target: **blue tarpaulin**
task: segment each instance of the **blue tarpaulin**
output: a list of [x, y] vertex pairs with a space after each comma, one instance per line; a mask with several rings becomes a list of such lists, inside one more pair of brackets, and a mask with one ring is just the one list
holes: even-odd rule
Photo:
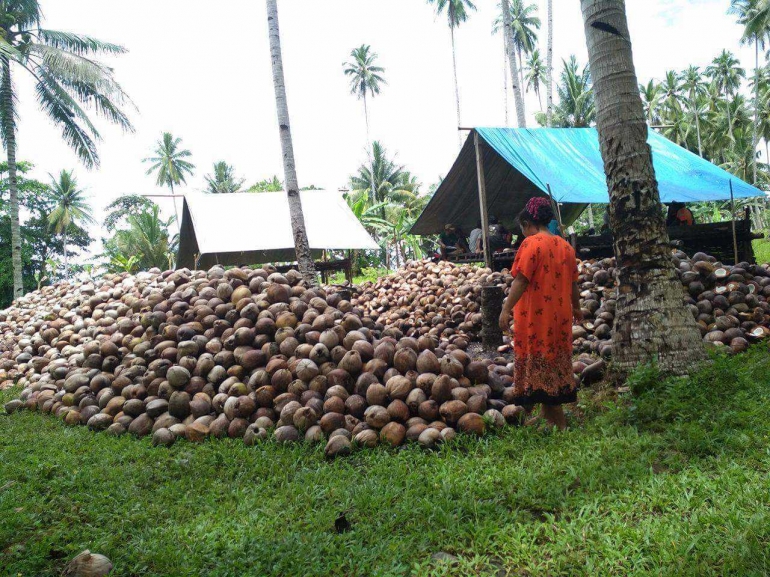
[[[596, 128], [476, 128], [482, 148], [489, 210], [503, 221], [511, 221], [531, 196], [548, 194], [548, 184], [557, 202], [578, 205], [610, 202]], [[648, 137], [662, 203], [728, 200], [731, 180], [735, 198], [759, 197], [767, 194], [651, 130]], [[439, 233], [445, 223], [452, 222], [469, 229], [474, 226], [479, 214], [475, 151], [471, 133], [454, 165], [411, 230], [417, 234]], [[575, 217], [583, 208], [579, 206], [572, 212]]]
[[[499, 154], [543, 191], [547, 192], [546, 184], [550, 184], [552, 193], [557, 202], [580, 203], [605, 203], [609, 202], [597, 131], [593, 128], [567, 129], [540, 128], [530, 129], [495, 128], [477, 128], [479, 135]], [[731, 179], [735, 198], [745, 198], [765, 195], [762, 191], [744, 182], [723, 169], [679, 146], [654, 131], [648, 130], [648, 143], [652, 150], [655, 173], [662, 203], [726, 200], [730, 198], [729, 184]]]

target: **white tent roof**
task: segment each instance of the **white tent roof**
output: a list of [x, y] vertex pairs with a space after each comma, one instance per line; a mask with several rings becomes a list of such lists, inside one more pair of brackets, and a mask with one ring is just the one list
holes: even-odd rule
[[[189, 193], [185, 194], [180, 245], [179, 266], [190, 266], [193, 255], [216, 255], [214, 262], [226, 263], [225, 254], [236, 253], [239, 261], [249, 263], [248, 259], [293, 260], [294, 243], [289, 213], [288, 200], [285, 192], [223, 194]], [[335, 191], [309, 190], [300, 193], [310, 249], [378, 249], [377, 245], [352, 212], [340, 193]], [[264, 260], [256, 260], [252, 262], [267, 262]]]

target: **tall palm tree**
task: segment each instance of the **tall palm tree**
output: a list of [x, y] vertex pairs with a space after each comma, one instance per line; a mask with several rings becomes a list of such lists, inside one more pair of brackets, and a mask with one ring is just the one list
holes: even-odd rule
[[665, 108], [667, 113], [672, 114], [677, 114], [681, 112], [682, 89], [680, 76], [674, 70], [670, 70], [665, 73], [663, 81], [659, 84], [660, 94], [660, 99]]
[[[517, 65], [520, 75], [519, 80], [521, 85], [524, 86], [524, 56], [531, 55], [537, 44], [537, 32], [541, 25], [541, 20], [536, 15], [538, 8], [536, 4], [525, 4], [525, 0], [510, 0], [509, 8], [510, 14], [510, 25], [512, 32], [515, 51], [518, 59]], [[493, 32], [500, 30], [504, 25], [503, 5], [499, 5], [500, 12], [493, 24]]]
[[216, 194], [236, 193], [240, 191], [245, 181], [243, 178], [238, 178], [235, 174], [235, 168], [224, 161], [219, 161], [214, 164], [213, 173], [204, 177], [207, 184], [206, 192]]
[[171, 192], [178, 232], [181, 226], [178, 214], [176, 199], [174, 195], [174, 186], [179, 184], [186, 183], [186, 175], [192, 175], [195, 165], [185, 159], [189, 158], [193, 155], [189, 150], [181, 148], [181, 138], [176, 138], [169, 132], [165, 132], [162, 137], [157, 143], [154, 152], [155, 156], [143, 159], [143, 163], [152, 163], [146, 174], [150, 175], [156, 172], [156, 185], [161, 186], [168, 186]]
[[34, 84], [34, 93], [40, 108], [56, 126], [62, 130], [62, 137], [89, 169], [99, 165], [99, 158], [96, 143], [102, 138], [88, 115], [92, 112], [129, 131], [134, 129], [122, 108], [131, 102], [114, 78], [112, 69], [94, 58], [100, 55], [117, 55], [126, 52], [123, 47], [82, 35], [41, 28], [42, 14], [37, 0], [0, 0], [0, 135], [8, 156], [14, 298], [20, 297], [23, 293], [16, 150], [18, 84], [13, 78], [28, 74]]
[[618, 288], [615, 323], [613, 331], [613, 361], [620, 371], [631, 372], [637, 365], [655, 360], [662, 369], [674, 373], [685, 373], [693, 368], [693, 362], [705, 359], [706, 355], [698, 328], [688, 308], [682, 306], [684, 296], [681, 282], [671, 260], [668, 239], [650, 149], [647, 143], [647, 129], [634, 66], [624, 2], [620, 0], [580, 0], [596, 102], [598, 134], [610, 198], [609, 213], [614, 249], [617, 260]]
[[344, 74], [350, 78], [350, 92], [363, 101], [367, 138], [367, 148], [369, 144], [369, 120], [367, 104], [367, 93], [373, 97], [381, 92], [381, 85], [388, 84], [382, 75], [386, 69], [375, 64], [378, 57], [376, 53], [370, 51], [372, 47], [364, 44], [350, 52], [351, 60], [343, 64], [344, 68]]
[[363, 101], [366, 129], [366, 148], [370, 150], [370, 137], [369, 120], [367, 104], [367, 92], [373, 97], [381, 92], [381, 84], [387, 84], [383, 76], [384, 68], [376, 65], [377, 54], [370, 51], [371, 47], [367, 45], [362, 45], [350, 52], [351, 60], [343, 64], [344, 68], [344, 74], [350, 77], [350, 91]]
[[552, 124], [553, 106], [553, 0], [547, 0], [547, 54], [546, 58], [547, 78], [547, 100], [546, 124], [549, 128]]
[[49, 175], [51, 179], [50, 190], [51, 200], [56, 204], [48, 216], [48, 220], [55, 233], [62, 235], [64, 259], [64, 277], [68, 278], [69, 274], [67, 244], [67, 235], [68, 229], [71, 225], [88, 224], [95, 224], [90, 207], [85, 198], [84, 191], [78, 188], [78, 182], [71, 171], [62, 170], [57, 178]]
[[[741, 40], [741, 44], [753, 43], [755, 48], [755, 78], [758, 79], [760, 73], [759, 56], [760, 47], [764, 50], [770, 29], [770, 3], [766, 0], [732, 0], [729, 12], [738, 16], [738, 23], [745, 28]], [[754, 89], [753, 145], [756, 150], [757, 142], [758, 127], [759, 89], [758, 80], [756, 80]], [[754, 155], [752, 174], [752, 182], [756, 183], [757, 175], [756, 155]]]
[[[725, 101], [725, 106], [730, 102], [731, 97], [740, 86], [741, 80], [745, 78], [745, 70], [741, 67], [738, 59], [729, 51], [723, 50], [721, 54], [713, 60], [711, 65], [706, 68], [706, 75], [710, 77], [716, 88], [719, 92], [723, 94]], [[728, 125], [730, 141], [734, 140], [733, 131], [733, 125], [729, 118], [729, 107], [726, 106], [728, 116]]]
[[291, 223], [298, 266], [300, 272], [309, 285], [315, 286], [317, 282], [315, 269], [308, 241], [299, 189], [290, 125], [282, 58], [278, 17], [277, 0], [267, 0], [267, 13], [271, 59], [280, 140], [283, 156], [284, 171]]
[[560, 82], [557, 86], [557, 94], [560, 102], [554, 107], [554, 124], [561, 127], [588, 127], [595, 121], [596, 115], [594, 96], [589, 68], [585, 66], [581, 70], [576, 58], [573, 54], [568, 61], [563, 61], [564, 68], [561, 75]]
[[508, 0], [501, 0], [501, 4], [505, 42], [508, 52], [508, 61], [511, 73], [511, 80], [517, 116], [517, 121], [519, 128], [526, 128], [525, 106], [524, 99], [522, 95], [522, 88], [519, 77], [512, 20], [512, 16]]
[[661, 121], [659, 112], [660, 96], [660, 85], [651, 80], [646, 84], [639, 84], [639, 89], [643, 104], [646, 119], [648, 126], [657, 126]]
[[688, 104], [695, 121], [699, 156], [703, 157], [703, 152], [700, 123], [700, 115], [697, 106], [699, 98], [707, 93], [708, 86], [701, 73], [699, 67], [690, 65], [682, 74], [680, 88], [686, 91]]
[[[456, 60], [456, 50], [454, 32], [457, 27], [468, 19], [470, 11], [475, 11], [477, 6], [470, 0], [428, 0], [428, 4], [435, 4], [437, 16], [445, 12], [450, 30], [455, 91], [457, 118], [457, 126], [461, 127], [460, 99]], [[460, 145], [462, 145], [462, 136], [458, 133]]]
[[[399, 165], [388, 157], [387, 151], [379, 141], [375, 141], [372, 145], [372, 155], [373, 162], [369, 165], [361, 165], [356, 175], [351, 176], [350, 183], [353, 193], [356, 197], [364, 195], [369, 198], [372, 205], [381, 205], [381, 217], [385, 218], [386, 214], [385, 207], [390, 204], [404, 205], [406, 199], [414, 193], [417, 183], [405, 169], [403, 165]], [[370, 183], [374, 183], [373, 188]]]
[[541, 85], [547, 81], [547, 76], [546, 69], [542, 60], [538, 49], [534, 49], [531, 53], [527, 62], [526, 67], [527, 90], [532, 89], [537, 94], [541, 112], [542, 110], [541, 90]]

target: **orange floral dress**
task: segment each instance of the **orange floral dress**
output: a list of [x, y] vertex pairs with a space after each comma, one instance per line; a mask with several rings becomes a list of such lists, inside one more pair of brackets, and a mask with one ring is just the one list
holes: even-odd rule
[[529, 281], [528, 286], [514, 309], [513, 337], [515, 358], [514, 391], [516, 404], [528, 404], [541, 403], [552, 405], [576, 402], [576, 386], [572, 370], [572, 323], [573, 319], [572, 302], [572, 285], [577, 279], [577, 264], [575, 252], [571, 245], [560, 237], [542, 233], [525, 238], [517, 253], [511, 271], [514, 278], [521, 272]]

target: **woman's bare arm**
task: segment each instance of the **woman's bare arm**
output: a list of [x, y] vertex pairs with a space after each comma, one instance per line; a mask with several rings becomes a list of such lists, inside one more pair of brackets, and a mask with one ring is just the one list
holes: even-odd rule
[[573, 314], [575, 321], [579, 322], [583, 322], [583, 315], [580, 304], [580, 298], [579, 289], [576, 282], [573, 282], [572, 289], [572, 302]]
[[503, 305], [503, 308], [499, 320], [499, 325], [502, 331], [506, 331], [510, 330], [510, 315], [512, 310], [518, 302], [528, 287], [529, 281], [523, 274], [518, 273], [511, 286], [508, 296]]

